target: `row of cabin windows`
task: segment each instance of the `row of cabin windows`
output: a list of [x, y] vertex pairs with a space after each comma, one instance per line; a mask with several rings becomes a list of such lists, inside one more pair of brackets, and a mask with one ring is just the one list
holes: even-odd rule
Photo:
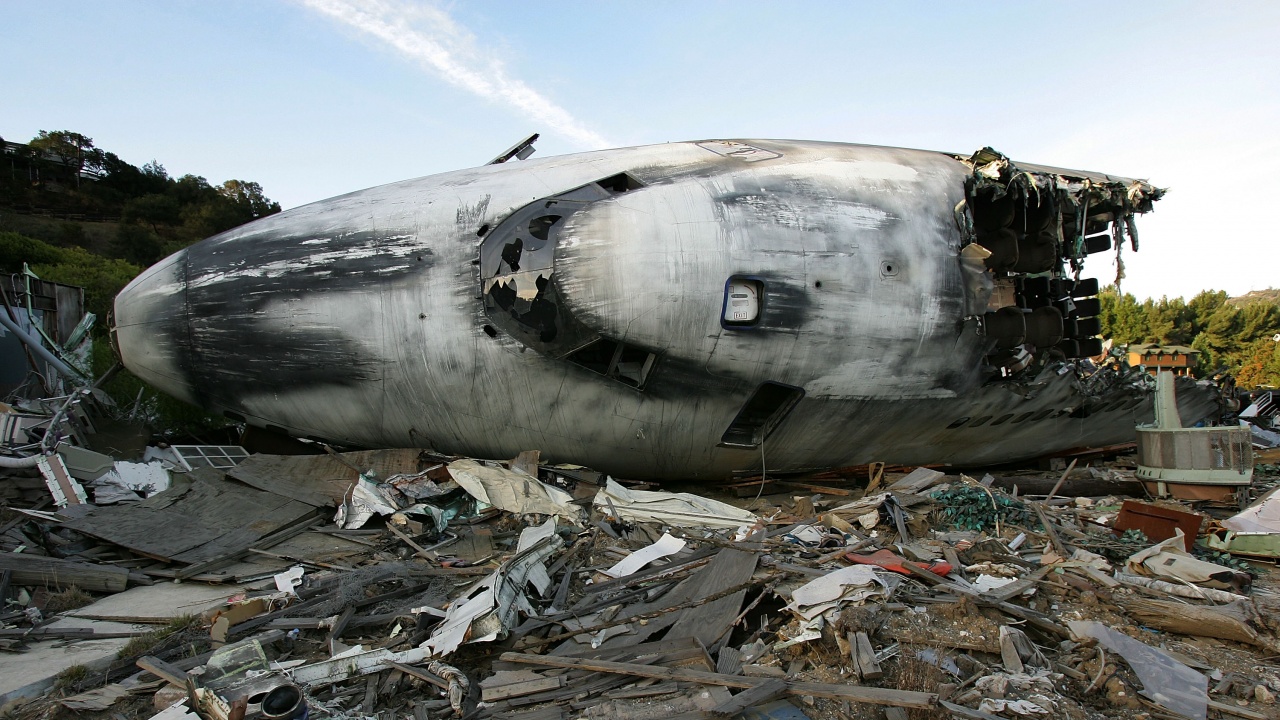
[[[1033, 411], [1024, 413], [1015, 418], [1013, 412], [998, 417], [993, 420], [991, 415], [976, 418], [962, 417], [948, 425], [946, 429], [957, 429], [964, 426], [973, 427], [980, 427], [990, 422], [991, 428], [1011, 422], [1016, 425], [1025, 422], [1037, 422], [1047, 419], [1055, 419], [1070, 414], [1071, 411], [1063, 409], [1047, 409], [1037, 412]], [[1123, 399], [1098, 409], [1094, 413], [1110, 412], [1123, 409], [1127, 410], [1132, 409], [1141, 403], [1142, 399]]]

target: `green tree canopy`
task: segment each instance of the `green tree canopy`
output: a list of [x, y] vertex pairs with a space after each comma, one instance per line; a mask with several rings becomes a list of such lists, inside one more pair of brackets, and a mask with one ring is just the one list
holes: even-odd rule
[[47, 131], [41, 130], [36, 138], [32, 139], [28, 144], [31, 149], [50, 156], [72, 170], [78, 188], [81, 171], [88, 170], [99, 173], [103, 168], [105, 157], [104, 152], [95, 147], [92, 139], [82, 134], [68, 131]]

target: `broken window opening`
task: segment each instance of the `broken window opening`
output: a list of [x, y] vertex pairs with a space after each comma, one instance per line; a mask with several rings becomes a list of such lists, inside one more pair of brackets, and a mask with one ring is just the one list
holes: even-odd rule
[[635, 346], [602, 337], [584, 347], [569, 354], [565, 359], [598, 374], [606, 376], [635, 388], [642, 388], [656, 361], [656, 354]]
[[638, 180], [627, 173], [623, 172], [613, 176], [597, 181], [596, 184], [608, 191], [614, 194], [620, 194], [645, 187], [644, 183]]
[[759, 446], [787, 416], [804, 396], [804, 390], [798, 387], [767, 381], [760, 385], [742, 407], [733, 421], [723, 434], [721, 442], [722, 446], [755, 448]]
[[524, 246], [521, 238], [516, 238], [513, 242], [504, 245], [501, 254], [502, 261], [506, 264], [511, 272], [517, 272], [520, 268], [520, 259]]
[[946, 427], [946, 429], [957, 429], [963, 426], [968, 423], [971, 418], [967, 416], [958, 419], [953, 422]]
[[546, 215], [532, 219], [528, 226], [528, 232], [535, 240], [540, 242], [534, 248], [535, 243], [530, 243], [530, 249], [535, 250], [540, 249], [544, 243], [548, 240], [548, 235], [551, 228], [555, 223], [561, 220], [561, 216], [555, 215]]
[[[598, 336], [598, 332], [575, 318], [560, 300], [554, 278], [556, 246], [559, 234], [574, 213], [594, 202], [606, 200], [620, 193], [641, 188], [645, 185], [625, 172], [534, 201], [514, 211], [485, 234], [479, 246], [481, 293], [486, 314], [495, 328], [508, 334], [527, 346], [553, 358], [562, 358]], [[643, 360], [626, 359], [613, 371], [622, 381], [634, 385], [642, 383], [647, 368]]]
[[969, 427], [979, 427], [985, 424], [993, 418], [989, 415], [979, 417], [969, 424]]
[[1001, 416], [995, 419], [991, 424], [992, 427], [998, 426], [1003, 424], [1008, 421], [1013, 417], [1013, 413], [1009, 413]]

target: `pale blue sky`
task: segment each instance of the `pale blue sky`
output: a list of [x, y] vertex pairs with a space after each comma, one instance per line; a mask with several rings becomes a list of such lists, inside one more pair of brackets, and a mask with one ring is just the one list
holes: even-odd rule
[[[290, 207], [368, 186], [480, 164], [530, 132], [542, 131], [539, 156], [579, 151], [603, 143], [620, 146], [712, 137], [804, 138], [969, 152], [987, 144], [1025, 161], [1147, 178], [1171, 192], [1140, 222], [1142, 252], [1126, 254], [1126, 289], [1140, 296], [1188, 295], [1210, 287], [1239, 294], [1280, 284], [1280, 245], [1274, 219], [1280, 146], [1280, 2], [1025, 3], [927, 2], [413, 2], [406, 0], [83, 2], [8, 0], [0, 7], [0, 137], [24, 142], [41, 129], [78, 130], [136, 165], [157, 158], [175, 175], [195, 172], [217, 183], [232, 177], [260, 181], [269, 196]], [[1108, 257], [1094, 256], [1086, 275], [1114, 278]]]

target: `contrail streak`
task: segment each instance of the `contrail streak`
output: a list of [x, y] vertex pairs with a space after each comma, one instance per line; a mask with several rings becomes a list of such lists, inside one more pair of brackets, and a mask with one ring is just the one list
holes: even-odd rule
[[610, 147], [612, 143], [580, 122], [567, 111], [522, 82], [509, 76], [500, 61], [485, 56], [477, 47], [475, 36], [457, 23], [444, 11], [429, 4], [413, 5], [397, 0], [300, 0], [305, 6], [377, 39], [454, 85], [490, 100], [508, 105], [547, 125], [550, 129], [590, 149]]

